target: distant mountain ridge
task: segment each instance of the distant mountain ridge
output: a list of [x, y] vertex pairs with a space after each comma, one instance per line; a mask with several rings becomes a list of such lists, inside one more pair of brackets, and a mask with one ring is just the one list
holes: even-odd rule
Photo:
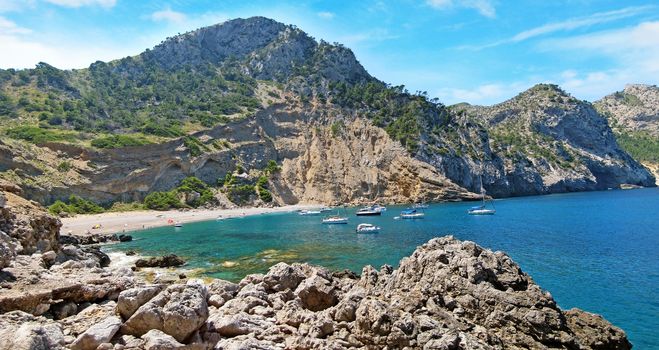
[[[63, 71], [43, 63], [31, 70], [0, 70], [0, 163], [0, 177], [21, 183], [31, 197], [46, 203], [75, 194], [100, 202], [140, 200], [150, 192], [169, 190], [187, 176], [195, 176], [210, 184], [223, 183], [229, 201], [235, 201], [233, 182], [219, 181], [239, 170], [247, 170], [248, 177], [259, 178], [270, 160], [281, 165], [282, 172], [266, 181], [277, 204], [317, 201], [325, 203], [472, 199], [479, 190], [478, 176], [483, 173], [485, 189], [495, 197], [603, 189], [627, 184], [652, 186], [655, 178], [620, 148], [605, 118], [588, 103], [576, 100], [556, 86], [539, 84], [507, 102], [489, 107], [462, 105], [447, 107], [421, 93], [411, 94], [402, 86], [390, 86], [369, 75], [350, 50], [341, 45], [318, 42], [299, 29], [262, 17], [233, 20], [172, 37], [139, 55], [110, 62], [96, 62], [87, 69]], [[243, 196], [252, 204], [260, 204], [254, 193]], [[240, 189], [258, 188], [248, 182]]]

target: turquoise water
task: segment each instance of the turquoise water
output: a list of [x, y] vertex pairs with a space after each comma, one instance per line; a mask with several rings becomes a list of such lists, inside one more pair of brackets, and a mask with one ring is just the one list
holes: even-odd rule
[[[506, 251], [543, 288], [549, 290], [563, 309], [577, 307], [600, 314], [625, 330], [636, 349], [659, 349], [658, 331], [659, 327], [659, 188], [641, 190], [592, 192], [517, 198], [495, 201], [497, 214], [493, 216], [469, 216], [465, 213], [471, 203], [436, 204], [427, 209], [425, 220], [392, 220], [404, 208], [390, 206], [382, 217], [355, 217], [353, 207], [344, 211], [350, 216], [350, 225], [320, 225], [320, 217], [300, 216], [296, 214], [270, 214], [237, 219], [186, 224], [183, 228], [166, 227], [134, 232], [135, 241], [111, 247], [122, 250], [133, 249], [148, 255], [175, 253], [188, 259], [190, 267], [201, 268], [206, 275], [237, 281], [248, 273], [265, 272], [269, 266], [280, 261], [293, 262], [308, 262], [336, 269], [347, 268], [359, 272], [366, 263], [378, 267], [384, 264], [396, 265], [401, 258], [410, 254], [416, 247], [433, 237], [451, 234], [462, 240], [471, 240], [487, 248]], [[375, 223], [383, 228], [380, 234], [356, 235], [353, 229], [361, 222]]]

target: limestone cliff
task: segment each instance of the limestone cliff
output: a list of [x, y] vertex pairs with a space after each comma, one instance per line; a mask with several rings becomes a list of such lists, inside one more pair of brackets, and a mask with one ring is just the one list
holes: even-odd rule
[[[213, 185], [239, 165], [247, 170], [264, 168], [270, 159], [282, 164], [282, 171], [269, 181], [277, 204], [292, 204], [303, 202], [344, 203], [360, 203], [373, 201], [402, 202], [474, 199], [475, 195], [450, 182], [434, 168], [412, 157], [382, 129], [371, 125], [368, 121], [350, 116], [336, 118], [330, 115], [338, 111], [301, 110], [280, 106], [274, 106], [259, 112], [257, 116], [190, 135], [202, 143], [205, 151], [194, 157], [182, 138], [158, 144], [113, 150], [90, 151], [84, 148], [47, 145], [42, 153], [51, 154], [53, 168], [64, 156], [77, 166], [67, 170], [65, 179], [57, 183], [42, 172], [29, 172], [29, 168], [21, 166], [30, 162], [15, 161], [12, 173], [31, 179], [24, 189], [29, 196], [46, 203], [74, 194], [100, 202], [141, 200], [149, 192], [172, 189], [186, 176], [195, 176]], [[4, 144], [5, 149], [12, 159], [30, 157], [21, 155], [20, 150]], [[332, 129], [332, 125], [340, 125], [340, 130]], [[45, 162], [50, 157], [42, 156], [40, 161]]]

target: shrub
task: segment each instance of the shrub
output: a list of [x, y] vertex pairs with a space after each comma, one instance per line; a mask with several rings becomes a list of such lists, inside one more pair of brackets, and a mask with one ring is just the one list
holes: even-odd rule
[[336, 137], [336, 136], [340, 135], [344, 127], [344, 124], [341, 122], [336, 122], [332, 123], [330, 128], [332, 137]]
[[56, 215], [61, 215], [62, 213], [77, 214], [93, 214], [100, 213], [104, 212], [104, 209], [95, 203], [76, 196], [75, 195], [71, 195], [68, 200], [68, 204], [60, 200], [58, 200], [48, 207], [49, 212]]
[[68, 161], [63, 161], [58, 164], [57, 169], [60, 172], [68, 172], [72, 167], [71, 163]]
[[281, 171], [281, 167], [273, 160], [270, 160], [264, 170], [264, 172], [268, 175]]
[[109, 135], [111, 136], [100, 137], [95, 139], [91, 141], [91, 146], [99, 148], [119, 148], [133, 146], [139, 146], [144, 145], [152, 143], [145, 138], [141, 136], [123, 135]]
[[259, 197], [262, 201], [267, 203], [271, 202], [273, 198], [272, 197], [271, 193], [265, 188], [258, 187], [258, 193]]
[[144, 200], [144, 204], [147, 208], [157, 210], [167, 210], [173, 208], [180, 208], [184, 206], [180, 201], [177, 195], [176, 191], [169, 191], [167, 192], [153, 192], [146, 196]]
[[220, 185], [220, 181], [222, 181], [221, 185], [222, 185], [227, 188], [232, 186], [234, 184], [235, 180], [233, 174], [229, 173], [223, 178], [225, 179], [218, 179], [218, 185]]
[[36, 126], [21, 126], [10, 129], [8, 129], [6, 133], [11, 138], [23, 140], [36, 144], [42, 144], [48, 142], [63, 141], [72, 139], [75, 139], [75, 133], [40, 128]]
[[200, 141], [196, 138], [192, 136], [184, 136], [183, 141], [185, 146], [189, 151], [191, 156], [196, 157], [202, 154], [206, 151], [207, 151], [207, 147]]
[[195, 177], [188, 177], [184, 179], [176, 190], [181, 193], [191, 193], [195, 192], [200, 194], [200, 196], [194, 200], [188, 203], [186, 203], [194, 207], [197, 207], [206, 203], [210, 201], [214, 198], [213, 194], [208, 185], [199, 179]]
[[62, 200], [58, 200], [48, 207], [49, 214], [50, 213], [54, 215], [60, 216], [64, 213], [71, 213], [71, 211], [67, 204], [61, 201]]
[[252, 195], [256, 194], [255, 190], [255, 186], [251, 185], [241, 185], [243, 186], [238, 186], [230, 188], [228, 192], [231, 198], [232, 202], [238, 203], [242, 204], [248, 201]]
[[76, 196], [71, 194], [68, 201], [68, 206], [72, 211], [73, 213], [80, 214], [91, 214], [100, 213], [104, 212], [104, 209], [95, 203]]
[[107, 210], [110, 212], [124, 212], [129, 211], [144, 210], [146, 207], [142, 203], [136, 202], [127, 203], [121, 202], [116, 202]]

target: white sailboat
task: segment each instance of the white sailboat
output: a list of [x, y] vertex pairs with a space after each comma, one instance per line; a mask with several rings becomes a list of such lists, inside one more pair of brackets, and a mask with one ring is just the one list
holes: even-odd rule
[[481, 205], [472, 207], [468, 210], [468, 214], [471, 215], [493, 215], [497, 212], [496, 211], [493, 206], [493, 208], [489, 210], [486, 206], [485, 197], [485, 190], [483, 186], [482, 178], [482, 174], [478, 177], [480, 178], [481, 200]]

